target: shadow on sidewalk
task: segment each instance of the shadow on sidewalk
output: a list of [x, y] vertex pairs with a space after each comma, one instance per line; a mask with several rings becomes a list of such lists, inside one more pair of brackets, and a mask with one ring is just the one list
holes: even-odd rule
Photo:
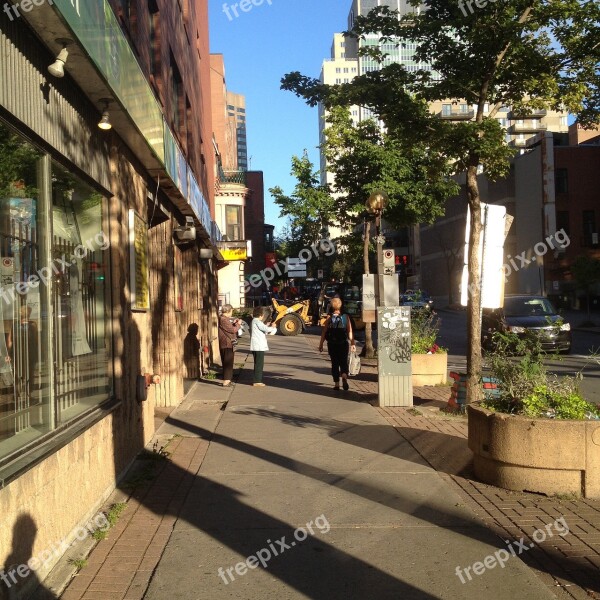
[[[437, 600], [437, 597], [394, 577], [382, 570], [329, 544], [317, 533], [293, 549], [281, 554], [268, 563], [268, 573], [310, 599], [325, 600], [372, 597], [390, 600], [405, 597], [414, 600]], [[293, 539], [294, 526], [253, 508], [244, 502], [243, 493], [197, 474], [193, 474], [170, 462], [153, 486], [176, 489], [188, 482], [189, 491], [179, 510], [168, 511], [242, 556], [252, 555], [261, 548], [255, 544], [266, 546], [268, 536], [281, 536], [285, 531], [288, 542]], [[212, 442], [250, 454], [320, 481], [328, 481], [344, 490], [392, 506], [399, 504], [398, 497], [361, 483], [351, 482], [345, 477], [333, 475], [312, 466], [244, 442], [220, 435], [215, 435]], [[173, 591], [171, 578], [180, 580], [177, 570], [185, 567], [180, 563], [171, 565], [168, 557], [163, 569], [156, 572], [150, 588], [151, 592]], [[166, 422], [203, 437], [211, 434], [207, 431], [170, 416]], [[153, 501], [152, 488], [137, 500], [151, 510], [156, 510], [158, 502]], [[417, 507], [413, 515], [425, 519], [434, 517], [428, 507]], [[255, 535], [240, 535], [247, 530], [250, 523], [255, 531]], [[213, 587], [221, 580], [215, 569]]]
[[[287, 584], [314, 599], [349, 598], [348, 591], [326, 586], [332, 580], [325, 575], [336, 572], [335, 581], [361, 581], [365, 589], [352, 588], [352, 597], [398, 598], [406, 596], [416, 600], [435, 597], [404, 582], [400, 581], [362, 561], [336, 549], [317, 538], [311, 538], [311, 547], [318, 555], [294, 552], [278, 563], [269, 566], [269, 571]], [[400, 497], [396, 491], [390, 493], [342, 475], [334, 476], [314, 466], [227, 436], [214, 434], [211, 443], [217, 443], [319, 481], [324, 481], [347, 492], [406, 513], [427, 522], [438, 524], [441, 517], [450, 517], [457, 533], [485, 543], [490, 543], [490, 533], [476, 517], [467, 519], [449, 505], [445, 511], [433, 507], [415, 504], [413, 499]], [[270, 529], [292, 528], [289, 524], [281, 522], [246, 505], [238, 499], [238, 492], [196, 474], [186, 508], [179, 517], [245, 556], [253, 550], [240, 538], [239, 533], [249, 522]], [[377, 448], [365, 440], [378, 439], [373, 434], [373, 427], [387, 430], [387, 426], [362, 426], [337, 420], [323, 422], [308, 418], [279, 414], [261, 410], [262, 416], [284, 420], [294, 427], [314, 427], [329, 429], [331, 437], [391, 456], [406, 458], [405, 452], [400, 456], [400, 446], [408, 440], [415, 448], [425, 443], [431, 450], [455, 446], [458, 454], [463, 453], [466, 439], [435, 432], [399, 428], [404, 441]], [[582, 566], [576, 559], [571, 560], [557, 550], [545, 549], [546, 554], [552, 558], [557, 568], [548, 565], [547, 561], [539, 565], [532, 556], [519, 557], [541, 571], [580, 585], [582, 576], [587, 580], [589, 589], [600, 593], [600, 583], [597, 569]], [[167, 421], [204, 438], [212, 434], [199, 427], [169, 417]], [[468, 474], [468, 467], [456, 467], [446, 468], [441, 462], [434, 466], [450, 474]], [[310, 568], [324, 575], [306, 578], [304, 568], [306, 559], [310, 564]], [[220, 526], [223, 515], [227, 515], [227, 528]], [[180, 474], [188, 478], [192, 475], [184, 471]], [[504, 547], [500, 540], [496, 546]], [[197, 499], [190, 503], [189, 498]]]

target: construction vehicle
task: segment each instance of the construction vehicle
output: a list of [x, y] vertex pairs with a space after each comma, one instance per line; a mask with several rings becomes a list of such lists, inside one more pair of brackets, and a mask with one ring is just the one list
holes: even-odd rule
[[272, 324], [278, 327], [280, 333], [285, 336], [295, 336], [302, 332], [305, 326], [311, 325], [313, 320], [309, 314], [310, 310], [310, 300], [290, 301], [294, 303], [289, 304], [281, 303], [272, 297], [272, 303], [275, 314]]

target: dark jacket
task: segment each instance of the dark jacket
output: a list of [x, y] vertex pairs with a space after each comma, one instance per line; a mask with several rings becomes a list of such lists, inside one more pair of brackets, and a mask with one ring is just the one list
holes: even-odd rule
[[237, 331], [240, 327], [236, 328], [230, 321], [230, 318], [222, 315], [219, 318], [218, 332], [219, 346], [221, 348], [233, 348], [233, 344], [232, 341], [237, 339]]

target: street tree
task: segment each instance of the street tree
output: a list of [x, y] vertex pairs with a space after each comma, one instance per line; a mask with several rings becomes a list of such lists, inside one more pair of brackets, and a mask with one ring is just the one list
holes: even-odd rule
[[276, 205], [280, 206], [280, 216], [288, 217], [291, 229], [294, 233], [294, 242], [302, 247], [298, 249], [308, 248], [320, 239], [334, 221], [336, 210], [336, 202], [328, 186], [321, 184], [318, 172], [314, 170], [314, 166], [306, 153], [301, 157], [293, 156], [291, 174], [296, 180], [296, 184], [291, 195], [286, 195], [281, 187], [277, 186], [269, 189]]
[[[469, 295], [467, 318], [468, 351], [467, 362], [467, 393], [469, 403], [481, 397], [480, 381], [482, 366], [480, 338], [481, 268], [479, 257], [482, 233], [482, 207], [477, 175], [483, 172], [491, 181], [506, 175], [514, 152], [505, 142], [505, 132], [495, 117], [503, 106], [510, 106], [516, 115], [534, 109], [566, 110], [577, 116], [585, 126], [597, 121], [599, 114], [600, 4], [595, 0], [512, 0], [508, 2], [490, 2], [481, 7], [471, 1], [425, 0], [425, 9], [403, 17], [386, 7], [376, 7], [365, 16], [358, 16], [348, 36], [365, 41], [360, 53], [379, 61], [380, 69], [359, 76], [347, 84], [329, 86], [293, 71], [282, 79], [282, 88], [294, 92], [312, 106], [321, 101], [327, 107], [357, 105], [367, 107], [384, 123], [388, 134], [407, 146], [420, 142], [445, 157], [457, 173], [466, 172], [467, 203], [470, 209], [470, 238], [468, 259]], [[465, 103], [475, 108], [472, 121], [451, 122], [431, 113], [431, 103], [442, 100]], [[408, 71], [402, 65], [385, 61], [384, 44], [412, 45], [415, 49], [415, 64], [426, 64], [430, 67]], [[378, 38], [378, 44], [370, 43], [374, 36]], [[422, 3], [418, 0], [412, 0], [415, 7]]]
[[[403, 144], [395, 137], [390, 135], [372, 118], [355, 124], [347, 107], [333, 106], [326, 117], [325, 140], [322, 147], [327, 163], [328, 171], [334, 176], [333, 188], [340, 204], [338, 212], [340, 224], [351, 231], [366, 223], [365, 201], [374, 190], [384, 189], [390, 201], [383, 214], [385, 221], [393, 227], [400, 228], [422, 223], [430, 223], [443, 214], [445, 201], [458, 191], [458, 185], [450, 178], [451, 170], [445, 157], [435, 153], [426, 143], [416, 142], [410, 146]], [[370, 227], [363, 228], [363, 273], [371, 273], [369, 263]], [[370, 323], [366, 323], [364, 354], [368, 357], [374, 356]]]
[[593, 286], [600, 283], [600, 260], [585, 256], [578, 256], [571, 267], [572, 274], [577, 284], [585, 293], [587, 309], [587, 317], [589, 323], [591, 320], [591, 304], [590, 297]]

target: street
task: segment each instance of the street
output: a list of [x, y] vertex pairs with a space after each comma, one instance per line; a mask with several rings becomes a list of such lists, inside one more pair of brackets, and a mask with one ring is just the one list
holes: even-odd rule
[[[597, 382], [600, 377], [600, 365], [594, 362], [590, 362], [589, 356], [592, 351], [600, 349], [600, 333], [593, 332], [573, 330], [573, 344], [571, 354], [547, 361], [546, 364], [556, 373], [562, 375], [574, 375], [581, 371], [583, 375], [581, 389], [585, 398], [595, 403], [600, 403], [600, 387]], [[437, 312], [442, 322], [440, 332], [440, 345], [447, 348], [449, 352], [448, 366], [450, 370], [465, 370], [467, 345], [466, 334], [466, 312], [444, 310]]]

